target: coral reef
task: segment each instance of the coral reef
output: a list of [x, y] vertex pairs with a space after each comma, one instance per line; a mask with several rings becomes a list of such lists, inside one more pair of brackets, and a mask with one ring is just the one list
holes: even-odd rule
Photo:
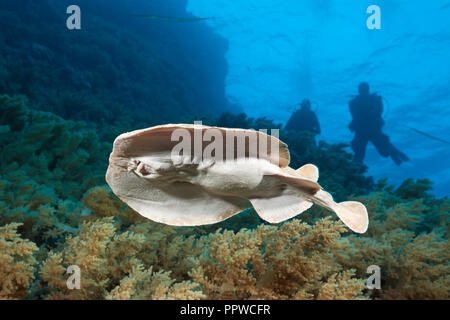
[[145, 127], [158, 121], [169, 121], [174, 114], [187, 116], [193, 113], [217, 112], [229, 108], [225, 95], [224, 83], [227, 67], [224, 55], [227, 48], [227, 41], [216, 34], [205, 24], [158, 24], [127, 16], [126, 11], [166, 12], [168, 16], [188, 14], [185, 8], [186, 4], [176, 0], [168, 0], [161, 2], [138, 1], [113, 6], [101, 0], [80, 0], [77, 4], [89, 12], [83, 19], [83, 24], [88, 27], [72, 33], [65, 28], [64, 15], [70, 1], [48, 0], [39, 2], [27, 0], [3, 0], [0, 4], [0, 94], [24, 94], [29, 97], [32, 107], [52, 112], [62, 117], [99, 123], [121, 123], [131, 113], [139, 113], [141, 126]]
[[[219, 224], [199, 227], [173, 227], [156, 223], [141, 217], [117, 198], [104, 183], [104, 174], [111, 145], [105, 142], [85, 123], [65, 120], [53, 114], [29, 109], [24, 97], [0, 96], [1, 165], [0, 170], [0, 299], [450, 299], [449, 232], [450, 199], [436, 199], [429, 192], [432, 183], [427, 180], [408, 180], [396, 189], [382, 180], [370, 187], [374, 192], [369, 194], [367, 178], [363, 176], [364, 168], [353, 164], [342, 146], [311, 143], [308, 152], [301, 153], [304, 142], [293, 149], [315, 161], [322, 169], [322, 178], [343, 195], [353, 194], [352, 198], [362, 202], [368, 207], [371, 224], [365, 235], [354, 235], [325, 210], [315, 206], [303, 214], [287, 222], [277, 225], [264, 224], [251, 209]], [[367, 269], [372, 264], [381, 268], [381, 290], [366, 289]], [[81, 273], [81, 289], [68, 289], [66, 282], [68, 278], [67, 268], [72, 265], [79, 265]], [[270, 121], [266, 119], [252, 120], [241, 114], [242, 126], [251, 126]], [[216, 122], [227, 121], [234, 126], [235, 116], [225, 115]], [[295, 140], [297, 136], [282, 132], [287, 138]]]
[[25, 106], [27, 100], [23, 97], [0, 96], [0, 125], [10, 129], [2, 135], [2, 144], [0, 150], [0, 213], [3, 223], [20, 221], [24, 224], [20, 229], [21, 233], [38, 244], [53, 242], [78, 225], [77, 217], [84, 215], [79, 201], [85, 191], [94, 186], [104, 183], [104, 171], [107, 165], [107, 156], [111, 144], [100, 141], [94, 131], [87, 129], [82, 122], [67, 121], [50, 113], [31, 110]]
[[[50, 251], [47, 258], [43, 263], [40, 272], [41, 286], [45, 290], [40, 294], [47, 299], [183, 299], [198, 299], [205, 296], [197, 289], [198, 284], [188, 281], [176, 282], [171, 277], [170, 272], [163, 271], [153, 272], [152, 267], [146, 268], [142, 262], [137, 256], [147, 244], [145, 236], [131, 231], [119, 232], [113, 222], [113, 216], [92, 222], [84, 222], [74, 236], [68, 236], [60, 249]], [[64, 275], [66, 268], [70, 265], [76, 265], [81, 269], [82, 283], [79, 290], [71, 290], [67, 288]]]
[[372, 220], [371, 226], [366, 235], [357, 237], [353, 235], [347, 236], [342, 251], [344, 255], [337, 260], [344, 265], [355, 267], [358, 275], [363, 276], [366, 271], [367, 266], [374, 264], [380, 266], [382, 274], [382, 290], [374, 290], [370, 293], [374, 298], [389, 299], [450, 299], [450, 244], [448, 239], [450, 204], [449, 198], [435, 199], [425, 192], [430, 189], [430, 182], [423, 180], [407, 180], [396, 191], [391, 187], [382, 187], [373, 195], [357, 198], [367, 204]]
[[17, 228], [21, 225], [18, 223], [11, 223], [0, 228], [0, 299], [19, 299], [27, 297], [28, 293], [27, 290], [30, 286], [31, 282], [34, 278], [34, 268], [37, 262], [33, 254], [38, 248], [34, 243], [26, 239], [22, 239], [17, 233]]
[[348, 299], [362, 298], [361, 292], [364, 287], [363, 281], [352, 278], [355, 271], [351, 269], [345, 270], [335, 261], [333, 252], [344, 229], [343, 224], [325, 219], [319, 220], [313, 227], [294, 218], [291, 222], [283, 223], [280, 227], [263, 225], [253, 230], [243, 229], [237, 233], [230, 231], [218, 231], [208, 236], [205, 248], [206, 253], [195, 260], [194, 267], [190, 274], [194, 280], [199, 283], [208, 297], [212, 299]]

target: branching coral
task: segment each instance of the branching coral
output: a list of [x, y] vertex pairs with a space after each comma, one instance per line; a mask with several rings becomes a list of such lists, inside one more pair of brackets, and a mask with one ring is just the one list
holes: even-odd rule
[[146, 299], [169, 300], [185, 299], [192, 300], [196, 300], [205, 298], [205, 296], [202, 292], [198, 290], [198, 284], [189, 281], [185, 281], [180, 283], [175, 283], [175, 280], [171, 279], [170, 272], [153, 272], [151, 268], [146, 271], [141, 263], [133, 266], [132, 270], [128, 276], [121, 280], [120, 285], [114, 288], [106, 297], [106, 299], [115, 300], [127, 300], [132, 299], [139, 300]]
[[98, 136], [91, 130], [87, 129], [84, 123], [64, 120], [50, 113], [30, 110], [26, 106], [26, 100], [22, 97], [16, 97], [0, 96], [0, 125], [8, 125], [12, 129], [6, 134], [7, 138], [0, 148], [0, 158], [2, 162], [0, 174], [5, 175], [9, 174], [18, 175], [14, 172], [19, 171], [23, 178], [41, 185], [50, 185], [56, 194], [63, 199], [69, 198], [78, 200], [83, 193], [89, 188], [103, 183], [104, 170], [107, 164], [107, 155], [110, 149], [110, 143], [100, 142]]
[[0, 159], [2, 164], [0, 168], [0, 217], [3, 222], [23, 222], [21, 233], [38, 244], [56, 242], [64, 238], [68, 231], [78, 225], [78, 218], [83, 212], [79, 199], [88, 188], [103, 183], [104, 170], [110, 144], [101, 142], [93, 131], [86, 129], [83, 123], [64, 120], [50, 113], [34, 111], [26, 107], [26, 98], [20, 97], [0, 96], [0, 125], [7, 125], [11, 128], [2, 138], [4, 142], [0, 147]]
[[21, 225], [17, 223], [12, 223], [0, 228], [0, 299], [19, 299], [27, 297], [31, 282], [34, 278], [34, 272], [37, 262], [32, 253], [38, 249], [36, 245], [30, 241], [22, 238], [17, 234], [17, 228]]
[[[448, 275], [449, 245], [445, 234], [447, 223], [444, 219], [440, 227], [435, 225], [435, 231], [424, 233], [417, 226], [425, 221], [424, 214], [448, 215], [448, 200], [425, 199], [405, 200], [394, 192], [385, 193], [382, 189], [379, 193], [358, 198], [368, 206], [371, 216], [371, 227], [365, 236], [349, 234], [343, 225], [329, 217], [322, 220], [320, 208], [313, 226], [297, 219], [275, 226], [262, 224], [255, 228], [236, 231], [221, 230], [205, 235], [196, 228], [179, 228], [158, 224], [141, 218], [112, 195], [106, 187], [96, 187], [86, 192], [83, 198], [84, 210], [88, 213], [78, 217], [78, 221], [84, 221], [78, 229], [66, 229], [67, 234], [57, 236], [66, 239], [49, 245], [51, 250], [41, 252], [39, 278], [33, 291], [43, 298], [54, 299], [163, 299], [193, 298], [228, 299], [351, 299], [367, 297], [389, 299], [448, 298]], [[382, 272], [382, 290], [365, 291], [366, 268], [373, 264], [380, 265]], [[82, 289], [68, 290], [66, 284], [66, 267], [74, 264], [80, 266], [82, 273]], [[51, 215], [50, 221], [62, 218], [50, 207], [41, 206], [41, 219]], [[312, 216], [302, 215], [307, 221]]]
[[[348, 235], [341, 243], [341, 249], [342, 255], [337, 256], [338, 262], [345, 266], [351, 266], [357, 269], [357, 275], [363, 277], [369, 265], [378, 265], [381, 269], [382, 289], [370, 292], [372, 297], [384, 299], [450, 299], [450, 246], [448, 238], [448, 231], [449, 199], [435, 200], [427, 194], [424, 198], [418, 199], [409, 192], [405, 192], [405, 183], [398, 190], [387, 192], [380, 190], [382, 192], [366, 197], [357, 198], [366, 204], [371, 215], [371, 226], [367, 234], [362, 236]], [[410, 181], [406, 183], [411, 186], [411, 190], [416, 190], [423, 195], [422, 180], [417, 187]], [[429, 216], [442, 217], [434, 220], [433, 228], [429, 228]], [[407, 194], [407, 199], [401, 199]]]
[[[254, 230], [242, 230], [236, 234], [230, 231], [217, 232], [208, 236], [206, 253], [195, 260], [196, 266], [190, 274], [195, 281], [201, 284], [203, 290], [210, 299], [287, 299], [300, 298], [304, 299], [333, 297], [334, 298], [360, 298], [363, 285], [361, 280], [351, 279], [351, 271], [343, 271], [333, 258], [333, 252], [340, 234], [344, 229], [343, 225], [338, 222], [333, 222], [329, 219], [324, 219], [317, 222], [313, 227], [305, 223], [295, 220], [283, 224], [279, 227], [263, 225]], [[335, 288], [336, 283], [350, 282], [345, 286], [340, 286], [339, 290]]]
[[[170, 276], [170, 272], [161, 271], [153, 273], [151, 265], [147, 270], [142, 261], [137, 257], [145, 242], [145, 238], [142, 234], [138, 234], [128, 231], [121, 233], [116, 229], [112, 217], [90, 222], [83, 223], [81, 229], [73, 236], [69, 236], [60, 250], [54, 250], [50, 252], [40, 271], [40, 275], [46, 289], [45, 299], [101, 299], [105, 298], [114, 299], [198, 299], [204, 297], [198, 289], [198, 284], [188, 281], [184, 281], [177, 283]], [[69, 265], [77, 265], [81, 271], [81, 288], [72, 290], [67, 288], [65, 270]]]

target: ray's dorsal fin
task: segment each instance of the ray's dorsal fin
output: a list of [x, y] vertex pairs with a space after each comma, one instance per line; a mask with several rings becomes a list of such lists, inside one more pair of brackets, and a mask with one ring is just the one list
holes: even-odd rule
[[307, 164], [296, 170], [296, 172], [304, 177], [308, 178], [316, 182], [318, 181], [319, 175], [319, 171], [317, 167], [315, 165], [311, 164]]

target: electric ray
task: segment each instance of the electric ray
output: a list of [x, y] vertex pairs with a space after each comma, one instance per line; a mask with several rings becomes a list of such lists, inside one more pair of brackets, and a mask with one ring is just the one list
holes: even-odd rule
[[351, 201], [336, 203], [330, 194], [324, 191], [318, 183], [318, 168], [310, 163], [296, 170], [288, 166], [290, 159], [287, 145], [276, 138], [260, 131], [223, 128], [184, 124], [168, 124], [122, 134], [115, 139], [106, 176], [106, 181], [117, 196], [144, 217], [162, 223], [178, 226], [191, 226], [218, 223], [252, 206], [262, 219], [271, 223], [277, 223], [290, 219], [311, 207], [315, 203], [332, 211], [354, 232], [364, 233], [368, 226], [368, 215], [365, 206], [359, 202]]

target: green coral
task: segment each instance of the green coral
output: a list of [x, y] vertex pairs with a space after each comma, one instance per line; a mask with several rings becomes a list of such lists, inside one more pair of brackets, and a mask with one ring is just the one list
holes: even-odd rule
[[3, 142], [0, 148], [0, 212], [3, 222], [19, 221], [24, 223], [22, 232], [35, 242], [41, 244], [52, 238], [57, 241], [58, 235], [68, 234], [66, 229], [76, 226], [77, 222], [70, 223], [70, 215], [80, 215], [82, 210], [78, 201], [86, 190], [96, 185], [104, 183], [104, 175], [107, 165], [107, 156], [111, 147], [110, 143], [101, 142], [95, 132], [88, 129], [84, 123], [64, 120], [50, 113], [31, 110], [26, 107], [26, 99], [22, 97], [11, 97], [2, 95], [0, 99], [0, 125], [8, 125], [11, 129], [3, 137]]
[[[65, 12], [67, 7], [60, 1], [47, 1], [1, 1], [0, 6], [0, 92], [12, 95], [23, 94], [28, 96], [33, 108], [52, 112], [64, 118], [100, 124], [100, 131], [105, 124], [123, 125], [127, 121], [125, 130], [131, 128], [130, 124], [145, 127], [151, 124], [172, 119], [174, 114], [187, 117], [192, 113], [210, 111], [212, 105], [228, 108], [222, 82], [226, 76], [226, 62], [223, 54], [226, 49], [226, 41], [212, 32], [207, 25], [159, 25], [166, 30], [162, 33], [149, 28], [143, 33], [139, 19], [130, 19], [121, 12], [111, 13], [117, 9], [100, 0], [90, 0], [89, 4], [98, 8], [82, 19], [90, 28], [68, 33], [60, 14]], [[208, 46], [196, 41], [184, 41], [184, 37], [179, 37], [180, 32], [186, 35], [201, 34], [202, 38], [213, 45]], [[204, 52], [205, 56], [201, 60], [196, 59], [197, 52]], [[176, 9], [166, 6], [166, 10], [184, 10], [181, 3]], [[143, 5], [151, 10], [156, 10], [153, 3]], [[126, 23], [117, 22], [120, 17], [126, 19]], [[196, 90], [203, 85], [207, 90]], [[129, 114], [139, 115], [130, 119]], [[113, 14], [102, 15], [106, 11]], [[173, 50], [174, 45], [181, 50]], [[210, 63], [204, 64], [205, 58]]]

